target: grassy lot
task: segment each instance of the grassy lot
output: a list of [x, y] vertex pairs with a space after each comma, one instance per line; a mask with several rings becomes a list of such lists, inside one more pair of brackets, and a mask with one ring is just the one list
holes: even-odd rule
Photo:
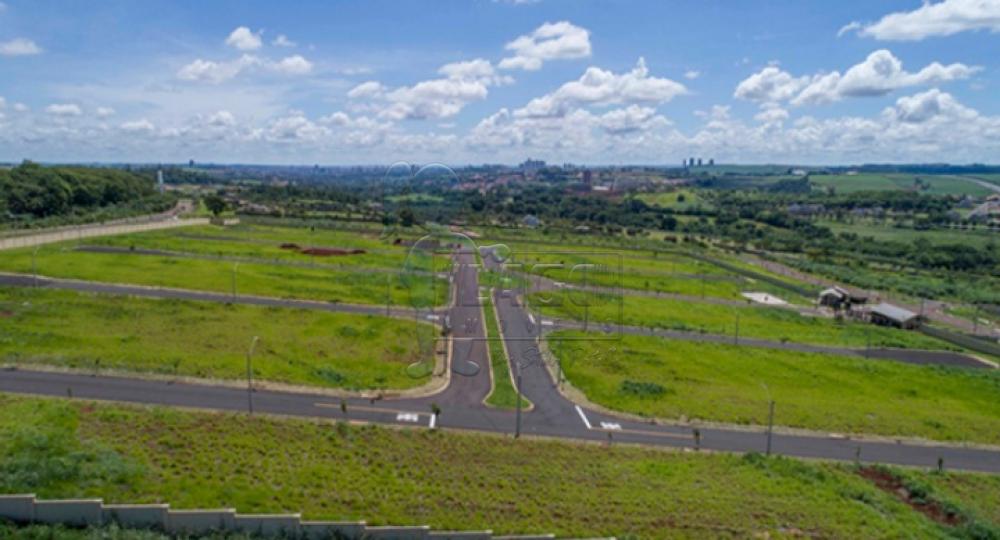
[[686, 210], [692, 208], [700, 207], [706, 209], [711, 209], [713, 205], [702, 197], [698, 191], [689, 189], [680, 189], [675, 191], [652, 193], [644, 193], [637, 196], [637, 198], [650, 205], [677, 210]]
[[[233, 290], [234, 273], [237, 293], [336, 302], [374, 304], [385, 303], [388, 291], [393, 305], [410, 306], [414, 301], [422, 304], [432, 298], [428, 292], [433, 282], [437, 305], [443, 304], [447, 295], [446, 281], [421, 274], [410, 281], [405, 281], [398, 272], [380, 272], [257, 263], [240, 263], [234, 272], [235, 265], [232, 261], [118, 253], [93, 253], [74, 251], [69, 244], [53, 244], [39, 248], [36, 259], [37, 271], [40, 275], [63, 278], [189, 289], [227, 293]], [[32, 270], [32, 248], [4, 251], [0, 261], [0, 271], [30, 274]]]
[[766, 424], [768, 389], [776, 402], [775, 424], [825, 431], [923, 437], [937, 440], [1000, 443], [1000, 373], [990, 370], [968, 370], [845, 357], [676, 341], [644, 336], [624, 336], [619, 343], [576, 340], [560, 341], [559, 337], [584, 337], [580, 332], [561, 331], [550, 336], [551, 350], [562, 362], [567, 379], [592, 400], [613, 409], [654, 417], [685, 418], [758, 425]]
[[[508, 409], [515, 409], [517, 405], [517, 391], [512, 382], [509, 362], [501, 340], [502, 336], [499, 330], [498, 322], [495, 315], [491, 297], [488, 292], [483, 304], [484, 319], [487, 335], [493, 381], [493, 388], [486, 400], [487, 404], [494, 407]], [[530, 402], [522, 397], [522, 406], [526, 408], [531, 406]]]
[[758, 306], [739, 307], [636, 296], [624, 296], [621, 310], [617, 299], [605, 295], [576, 291], [547, 293], [548, 303], [538, 294], [528, 296], [531, 305], [545, 315], [566, 319], [581, 320], [586, 316], [589, 321], [618, 323], [619, 318], [624, 325], [689, 331], [734, 336], [736, 329], [736, 317], [739, 316], [739, 336], [800, 343], [850, 347], [866, 347], [870, 336], [872, 347], [944, 349], [954, 348], [947, 344], [919, 333], [854, 322], [839, 322], [830, 318], [804, 316], [790, 309]]
[[381, 317], [215, 303], [95, 295], [65, 291], [0, 288], [0, 362], [15, 362], [81, 369], [108, 369], [224, 379], [246, 379], [246, 353], [254, 335], [261, 337], [253, 359], [255, 378], [271, 381], [353, 389], [382, 388], [409, 388], [425, 383], [427, 379], [411, 377], [407, 372], [408, 364], [430, 356], [430, 351], [421, 352], [417, 332], [432, 334], [433, 327], [403, 320]]
[[983, 196], [988, 195], [990, 191], [972, 182], [948, 175], [902, 174], [889, 173], [885, 174], [862, 173], [854, 175], [810, 175], [810, 181], [815, 185], [826, 187], [834, 187], [838, 193], [847, 193], [859, 191], [892, 191], [912, 189], [917, 179], [929, 186], [926, 190], [921, 189], [922, 193], [937, 195], [964, 195]]
[[[942, 537], [958, 531], [935, 523], [856, 473], [851, 466], [800, 462], [788, 459], [674, 452], [623, 446], [608, 447], [552, 441], [515, 440], [491, 435], [364, 427], [232, 415], [0, 396], [0, 492], [35, 492], [42, 498], [98, 496], [114, 502], [169, 502], [176, 508], [236, 507], [242, 512], [302, 512], [306, 519], [365, 519], [371, 524], [428, 524], [441, 530], [492, 528], [496, 534], [551, 532], [561, 536], [610, 536], [644, 538], [781, 536], [793, 531], [826, 538]], [[997, 485], [970, 474], [946, 473], [941, 482], [971, 480], [984, 490], [955, 497], [956, 507], [974, 514], [973, 504], [997, 506], [1000, 495]]]
[[923, 238], [934, 244], [946, 244], [963, 243], [978, 248], [983, 248], [990, 244], [991, 240], [996, 244], [997, 239], [995, 234], [985, 230], [931, 230], [921, 231], [910, 228], [895, 227], [891, 225], [884, 225], [874, 221], [858, 219], [851, 223], [845, 223], [832, 220], [817, 220], [816, 224], [828, 227], [835, 233], [853, 233], [861, 237], [872, 237], [877, 240], [886, 241], [912, 242], [918, 239]]

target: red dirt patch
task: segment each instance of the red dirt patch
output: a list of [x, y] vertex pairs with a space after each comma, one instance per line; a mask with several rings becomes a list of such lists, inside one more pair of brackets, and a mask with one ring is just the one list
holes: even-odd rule
[[14, 316], [14, 312], [10, 311], [0, 311], [0, 318], [9, 318]]
[[887, 471], [874, 467], [863, 467], [858, 470], [859, 475], [872, 482], [879, 488], [886, 492], [895, 496], [900, 500], [937, 523], [949, 526], [959, 525], [962, 521], [961, 516], [947, 511], [941, 505], [935, 501], [915, 500], [902, 481]]
[[356, 255], [365, 254], [367, 251], [360, 249], [355, 249], [349, 250], [333, 248], [309, 248], [300, 250], [300, 253], [308, 255], [323, 256], [333, 256]]
[[298, 244], [292, 243], [283, 243], [279, 245], [280, 249], [295, 250], [300, 250], [301, 248]]

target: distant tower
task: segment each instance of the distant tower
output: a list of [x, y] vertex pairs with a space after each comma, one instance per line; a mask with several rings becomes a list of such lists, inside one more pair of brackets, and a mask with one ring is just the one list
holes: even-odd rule
[[714, 166], [714, 158], [710, 158], [709, 161], [709, 166]]
[[164, 193], [164, 180], [162, 168], [157, 171], [157, 185], [160, 193]]
[[698, 158], [697, 160], [697, 164], [699, 167], [702, 166], [703, 163], [702, 158]]
[[694, 167], [695, 165], [695, 158], [691, 157], [690, 159], [689, 157], [689, 163], [691, 167]]
[[195, 165], [195, 163], [193, 159], [190, 159], [189, 162], [189, 167], [193, 168]]

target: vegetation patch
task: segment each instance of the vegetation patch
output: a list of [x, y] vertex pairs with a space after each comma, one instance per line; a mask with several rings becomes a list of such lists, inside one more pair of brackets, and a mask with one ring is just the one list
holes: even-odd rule
[[[118, 465], [98, 459], [88, 481], [64, 482], [54, 476], [28, 480], [23, 476], [3, 476], [5, 492], [35, 491], [40, 498], [101, 497], [110, 503], [170, 502], [174, 507], [199, 508], [234, 507], [245, 513], [302, 512], [304, 519], [366, 520], [373, 525], [428, 525], [440, 530], [493, 529], [496, 534], [551, 532], [563, 537], [612, 536], [642, 538], [710, 537], [771, 537], [798, 534], [829, 538], [940, 537], [948, 530], [856, 474], [851, 466], [761, 456], [674, 452], [627, 446], [607, 446], [444, 431], [408, 430], [259, 417], [0, 395], [0, 467], [9, 467], [16, 433], [39, 429], [93, 453], [106, 449], [131, 466], [125, 477], [113, 472]], [[952, 499], [959, 505], [995, 503], [1000, 495], [1000, 485], [981, 482], [981, 475], [945, 473], [940, 482], [973, 482], [977, 490]]]
[[254, 336], [261, 338], [252, 358], [255, 380], [355, 389], [388, 388], [410, 388], [427, 382], [425, 378], [414, 378], [405, 371], [409, 364], [427, 359], [432, 352], [419, 350], [418, 333], [434, 333], [433, 326], [395, 318], [318, 311], [217, 303], [88, 294], [68, 291], [0, 287], [0, 309], [13, 313], [4, 320], [4, 329], [0, 336], [0, 361], [54, 366], [85, 370], [109, 369], [177, 376], [246, 380], [246, 353]]
[[[973, 441], [994, 444], [1000, 443], [1000, 371], [906, 364], [889, 361], [672, 340], [654, 337], [627, 335], [613, 343], [585, 339], [586, 332], [560, 331], [549, 334], [551, 352], [561, 361], [567, 380], [593, 401], [611, 409], [644, 416], [761, 425], [766, 424], [769, 398], [775, 400], [775, 424], [838, 433], [866, 433], [890, 436], [908, 436], [949, 441]], [[646, 388], [635, 381], [658, 385], [667, 391], [654, 395], [645, 391], [624, 391], [628, 388]]]

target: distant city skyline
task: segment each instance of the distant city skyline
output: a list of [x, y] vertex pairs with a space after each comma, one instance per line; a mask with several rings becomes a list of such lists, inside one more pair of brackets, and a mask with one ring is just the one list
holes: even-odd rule
[[692, 157], [716, 163], [827, 165], [874, 163], [995, 163], [1000, 161], [1000, 109], [997, 49], [1000, 33], [1000, 0], [970, 0], [813, 3], [786, 1], [761, 3], [564, 0], [444, 0], [402, 3], [385, 0], [296, 3], [293, 7], [264, 2], [221, 1], [202, 4], [112, 1], [91, 5], [44, 1], [2, 0], [0, 12], [0, 161], [180, 163], [186, 162], [343, 165], [417, 162], [518, 164], [528, 158], [593, 165], [640, 164], [678, 166]]

